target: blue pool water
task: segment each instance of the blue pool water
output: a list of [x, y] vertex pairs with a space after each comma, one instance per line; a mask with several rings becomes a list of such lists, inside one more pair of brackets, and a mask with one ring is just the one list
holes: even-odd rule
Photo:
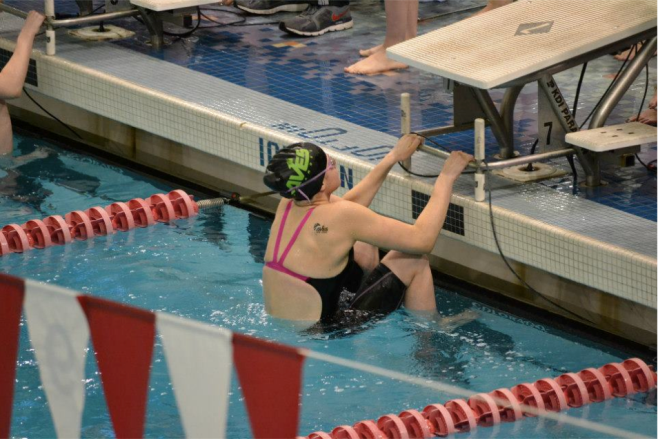
[[[220, 211], [167, 225], [163, 224], [63, 246], [0, 257], [1, 272], [46, 282], [147, 309], [164, 311], [245, 333], [479, 391], [489, 391], [627, 358], [628, 354], [557, 329], [507, 314], [442, 288], [436, 290], [439, 309], [443, 315], [452, 315], [468, 309], [477, 311], [480, 317], [456, 329], [444, 329], [400, 310], [363, 332], [307, 335], [267, 316], [262, 302], [260, 281], [264, 253], [271, 220], [246, 211], [226, 206]], [[17, 136], [15, 158], [0, 158], [0, 224], [21, 223], [33, 219], [173, 190], [171, 185], [87, 156], [65, 150], [40, 139]], [[449, 395], [312, 360], [305, 363], [300, 435], [355, 422], [451, 399]], [[15, 437], [43, 438], [56, 436], [42, 387], [24, 323], [21, 332], [12, 431]], [[568, 411], [573, 416], [656, 437], [656, 391]], [[179, 437], [183, 434], [160, 342], [155, 349], [147, 412], [146, 437]], [[514, 437], [533, 438], [600, 437], [599, 434], [546, 420], [528, 419], [520, 422], [476, 430], [471, 437]], [[83, 419], [83, 437], [114, 437], [93, 355], [87, 356], [87, 396]], [[250, 432], [243, 400], [234, 375], [229, 411], [228, 438], [248, 438]]]

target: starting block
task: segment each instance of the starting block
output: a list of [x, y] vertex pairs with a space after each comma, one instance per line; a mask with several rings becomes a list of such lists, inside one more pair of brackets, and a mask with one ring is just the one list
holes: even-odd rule
[[[454, 122], [452, 126], [426, 129], [418, 133], [429, 136], [470, 129], [474, 119], [481, 117], [486, 119], [500, 146], [500, 158], [507, 159], [514, 157], [513, 119], [516, 101], [524, 85], [534, 81], [538, 82], [539, 130], [539, 151], [546, 152], [565, 149], [572, 145], [587, 174], [587, 185], [600, 184], [596, 154], [585, 155], [578, 144], [564, 139], [579, 131], [578, 125], [553, 76], [557, 73], [646, 40], [642, 49], [627, 67], [595, 113], [590, 128], [597, 128], [603, 125], [607, 116], [656, 50], [656, 0], [553, 0], [549, 1], [519, 0], [514, 3], [456, 23], [388, 48], [387, 57], [454, 82]], [[506, 88], [500, 108], [496, 107], [488, 91], [495, 88]], [[582, 137], [597, 141], [602, 139], [592, 135]]]

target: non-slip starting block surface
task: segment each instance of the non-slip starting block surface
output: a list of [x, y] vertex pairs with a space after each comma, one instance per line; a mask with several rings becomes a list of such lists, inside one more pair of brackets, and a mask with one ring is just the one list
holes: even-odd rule
[[387, 50], [389, 57], [427, 72], [451, 79], [482, 89], [490, 89], [534, 73], [656, 27], [656, 0], [521, 0], [515, 3], [475, 17], [469, 18], [394, 46]]

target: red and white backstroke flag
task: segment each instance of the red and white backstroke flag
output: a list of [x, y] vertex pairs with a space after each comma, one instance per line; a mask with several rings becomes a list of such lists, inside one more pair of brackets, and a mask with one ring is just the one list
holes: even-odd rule
[[87, 318], [108, 407], [117, 438], [143, 438], [148, 386], [155, 333], [155, 317], [154, 313], [90, 296], [77, 296]]
[[295, 348], [254, 338], [249, 336], [233, 333], [234, 362], [245, 399], [253, 434], [255, 439], [267, 439], [271, 438], [294, 439], [297, 435], [299, 420], [299, 404], [303, 361], [305, 357]]
[[228, 408], [228, 397], [232, 364], [232, 352], [231, 331], [162, 313], [156, 313], [156, 325], [162, 339], [166, 359], [179, 411], [186, 437], [191, 438], [211, 438], [226, 437], [226, 423]]
[[40, 376], [49, 404], [57, 436], [61, 438], [79, 438], [85, 397], [85, 367], [86, 351], [89, 341], [89, 330], [86, 318], [75, 293], [56, 287], [26, 280], [24, 306], [30, 338], [39, 367]]
[[10, 431], [17, 356], [19, 340], [19, 326], [24, 294], [24, 280], [14, 277], [0, 274], [0, 438], [9, 437]]

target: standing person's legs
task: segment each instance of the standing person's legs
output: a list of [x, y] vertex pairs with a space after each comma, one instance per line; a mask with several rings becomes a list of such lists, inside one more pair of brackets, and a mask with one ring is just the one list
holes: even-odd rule
[[377, 74], [389, 71], [407, 68], [408, 66], [402, 63], [389, 59], [386, 55], [385, 49], [415, 36], [416, 26], [416, 22], [410, 27], [410, 21], [417, 21], [418, 5], [418, 0], [385, 0], [386, 18], [386, 37], [383, 45], [375, 48], [370, 56], [344, 69], [347, 73], [360, 74]]

